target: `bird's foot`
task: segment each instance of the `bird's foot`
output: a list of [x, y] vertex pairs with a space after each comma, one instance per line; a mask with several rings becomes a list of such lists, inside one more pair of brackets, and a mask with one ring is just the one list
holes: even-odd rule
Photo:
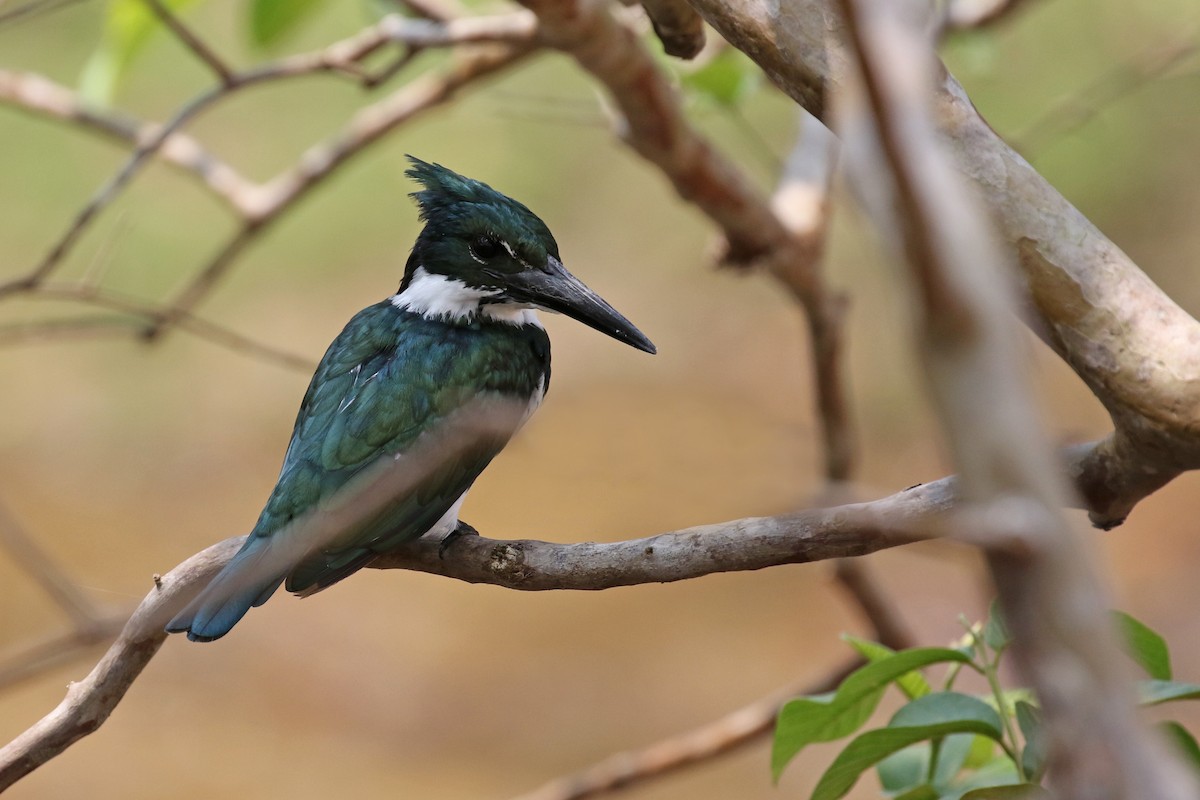
[[459, 520], [455, 528], [443, 537], [439, 544], [438, 553], [440, 559], [444, 559], [447, 551], [454, 541], [464, 536], [478, 536], [479, 532], [469, 524], [464, 521]]

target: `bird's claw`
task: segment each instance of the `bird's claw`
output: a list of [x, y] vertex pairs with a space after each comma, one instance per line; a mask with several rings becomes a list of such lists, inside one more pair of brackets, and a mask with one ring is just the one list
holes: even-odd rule
[[439, 544], [438, 553], [440, 559], [444, 559], [449, 548], [454, 541], [463, 536], [479, 536], [478, 531], [469, 524], [464, 521], [459, 520], [456, 527], [442, 538]]

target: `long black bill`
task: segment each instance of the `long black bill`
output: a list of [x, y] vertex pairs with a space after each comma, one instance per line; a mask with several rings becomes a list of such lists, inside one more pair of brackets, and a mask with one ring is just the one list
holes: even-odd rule
[[527, 269], [509, 279], [508, 295], [525, 302], [564, 314], [620, 341], [650, 354], [657, 353], [654, 344], [628, 320], [598, 295], [566, 270], [557, 258], [550, 256], [544, 270]]

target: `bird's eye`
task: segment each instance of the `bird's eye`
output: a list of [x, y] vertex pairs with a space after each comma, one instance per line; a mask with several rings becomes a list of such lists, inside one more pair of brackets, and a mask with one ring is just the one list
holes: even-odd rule
[[484, 261], [489, 260], [500, 252], [501, 246], [497, 239], [488, 235], [481, 235], [472, 240], [470, 248], [473, 254], [479, 259]]

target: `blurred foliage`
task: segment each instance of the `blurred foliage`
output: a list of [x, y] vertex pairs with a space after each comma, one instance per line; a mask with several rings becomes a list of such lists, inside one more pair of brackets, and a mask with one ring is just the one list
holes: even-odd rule
[[[216, 649], [168, 644], [101, 733], [9, 791], [13, 798], [297, 797], [494, 797], [511, 795], [599, 758], [701, 724], [796, 678], [816, 678], [843, 656], [835, 634], [857, 623], [818, 565], [600, 593], [536, 596], [412, 575], [367, 574], [303, 603], [282, 597]], [[417, 226], [401, 157], [409, 151], [485, 180], [538, 210], [556, 233], [569, 266], [645, 328], [662, 352], [645, 363], [554, 317], [555, 381], [546, 405], [472, 492], [464, 516], [486, 533], [563, 541], [623, 537], [803, 506], [821, 484], [803, 333], [792, 303], [765, 280], [709, 269], [710, 227], [612, 135], [598, 89], [565, 58], [547, 55], [397, 132], [345, 168], [257, 242], [199, 314], [315, 359], [351, 313], [394, 289]], [[132, 606], [151, 585], [149, 577], [212, 542], [250, 526], [274, 480], [306, 377], [177, 335], [149, 347], [123, 342], [36, 342], [0, 350], [0, 497], [93, 595], [114, 610]], [[1200, 75], [1194, 58], [1111, 103], [1026, 157], [1186, 308], [1199, 310], [1200, 208]], [[985, 31], [957, 35], [943, 46], [944, 58], [997, 131], [1014, 137], [1114, 69], [1195, 28], [1196, 0], [1046, 0]], [[942, 475], [947, 468], [908, 350], [902, 295], [852, 204], [838, 194], [826, 264], [832, 282], [851, 291], [845, 362], [864, 454], [859, 482], [874, 494]], [[153, 165], [91, 229], [64, 268], [64, 278], [102, 274], [104, 285], [146, 299], [173, 293], [233, 229], [233, 221], [190, 177]], [[75, 129], [0, 105], [0, 281], [23, 273], [42, 256], [82, 204], [125, 160], [128, 152]], [[1100, 538], [1125, 605], [1168, 635], [1180, 674], [1200, 671], [1194, 619], [1200, 490], [1187, 476], [1142, 505], [1122, 530]], [[260, 181], [289, 166], [363, 107], [439, 60], [429, 52], [373, 95], [325, 76], [253, 89], [205, 113], [188, 131], [245, 174]], [[692, 87], [694, 123], [770, 190], [794, 132], [795, 107], [730, 53], [702, 80], [729, 106]], [[376, 12], [357, 2], [313, 4], [262, 50], [249, 31], [253, 2], [209, 2], [180, 7], [182, 18], [232, 64], [245, 67], [352, 35]], [[73, 87], [108, 38], [110, 10], [130, 0], [88, 0], [0, 29], [0, 67], [36, 72]], [[928, 642], [949, 639], [954, 611], [977, 604], [978, 562], [918, 545], [869, 557]], [[147, 35], [99, 95], [148, 120], [163, 120], [215, 80], [171, 35]], [[808, 796], [833, 757], [806, 746], [773, 788], [759, 748], [638, 791], [647, 800]], [[1033, 342], [1028, 357], [1054, 436], [1075, 440], [1108, 432], [1108, 416], [1066, 367]], [[0, 641], [16, 646], [61, 629], [63, 621], [26, 575], [0, 556]], [[40, 717], [89, 665], [78, 663], [3, 696], [2, 741]], [[957, 762], [983, 780], [1005, 766], [990, 737], [973, 734], [943, 736], [937, 781]], [[928, 773], [919, 742], [878, 764], [889, 786], [917, 785]], [[928, 678], [911, 666], [874, 706], [886, 718], [904, 698], [930, 696]], [[4, 323], [71, 313], [62, 303], [5, 302]], [[1168, 707], [1194, 731], [1200, 717], [1182, 705]], [[1015, 695], [1018, 729], [1037, 720]], [[1185, 726], [1163, 728], [1197, 752]], [[878, 788], [862, 780], [851, 793], [875, 798]]]
[[[811, 800], [839, 800], [849, 792], [864, 772], [874, 767], [885, 796], [899, 800], [1040, 800], [1050, 796], [1040, 785], [1045, 767], [1047, 739], [1036, 697], [1029, 688], [1003, 689], [999, 679], [1002, 658], [1011, 640], [995, 603], [984, 623], [966, 624], [967, 633], [955, 648], [915, 648], [897, 652], [850, 636], [850, 644], [870, 662], [845, 678], [834, 693], [792, 700], [782, 707], [775, 730], [771, 768], [777, 781], [789, 762], [811, 743], [833, 741], [855, 734], [871, 716], [889, 684], [897, 686], [907, 699], [884, 727], [854, 736], [825, 770], [811, 794]], [[1114, 612], [1114, 620], [1128, 655], [1150, 676], [1138, 686], [1143, 707], [1174, 700], [1200, 698], [1199, 685], [1171, 681], [1170, 653], [1163, 637], [1125, 612]], [[1177, 721], [1163, 724], [1191, 765], [1200, 773], [1200, 751], [1193, 736]], [[953, 690], [964, 665], [986, 679], [991, 692], [975, 697]], [[951, 665], [935, 692], [922, 670], [938, 663]]]
[[[97, 105], [107, 105], [111, 103], [118, 83], [134, 60], [155, 32], [163, 27], [159, 17], [144, 0], [109, 0], [100, 43], [90, 58], [80, 78], [80, 92], [85, 99]], [[177, 12], [196, 2], [196, 0], [162, 0], [164, 7]]]

